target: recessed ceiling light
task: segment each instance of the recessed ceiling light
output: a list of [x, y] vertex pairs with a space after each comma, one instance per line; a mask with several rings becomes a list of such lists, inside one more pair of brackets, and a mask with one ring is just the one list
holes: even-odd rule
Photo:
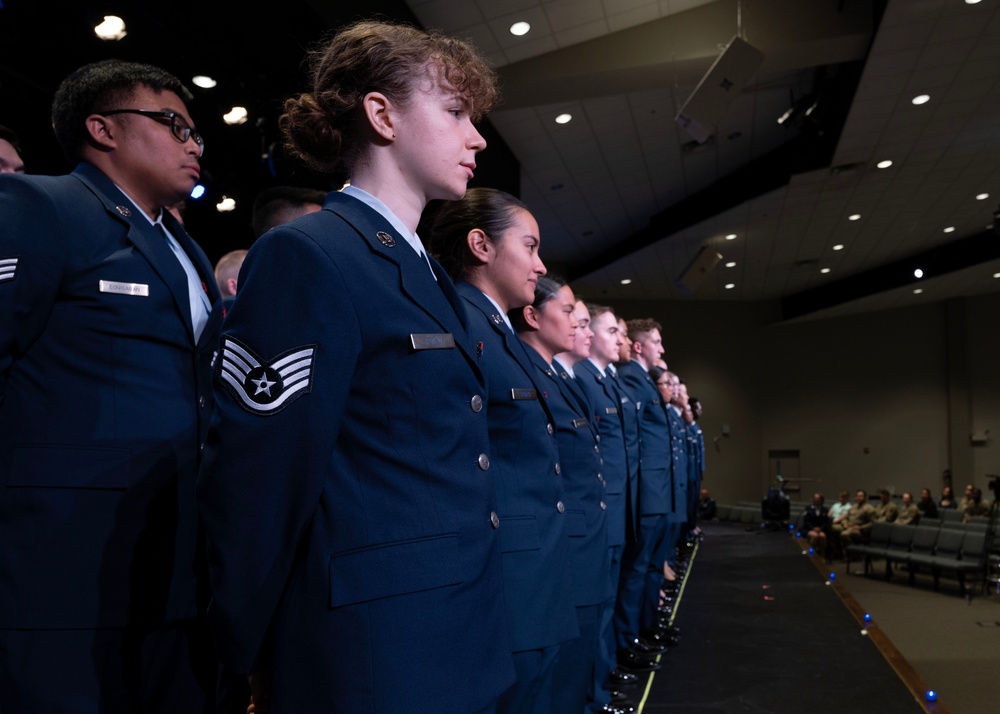
[[862, 215], [858, 214], [852, 214], [847, 218], [851, 221], [856, 221], [860, 219]]
[[519, 21], [511, 25], [509, 29], [510, 33], [516, 36], [522, 36], [526, 34], [530, 31], [531, 27], [529, 23], [524, 21]]
[[198, 199], [202, 197], [205, 193], [206, 189], [203, 185], [197, 184], [192, 190], [190, 194], [190, 198], [194, 199]]
[[107, 41], [112, 40], [119, 40], [125, 37], [127, 34], [124, 21], [119, 17], [113, 15], [103, 16], [103, 22], [93, 28], [95, 33], [100, 39]]
[[204, 75], [197, 75], [192, 78], [192, 83], [196, 86], [207, 89], [208, 88], [213, 88], [217, 85], [217, 81], [212, 78], [212, 77]]
[[823, 274], [827, 274], [831, 272], [831, 269], [829, 268], [823, 268], [819, 271]]
[[922, 270], [918, 268], [914, 270], [914, 277], [918, 279], [922, 278], [924, 274]]
[[982, 1], [980, 0], [965, 0], [965, 3], [968, 4], [972, 5], [975, 4], [977, 4]]
[[841, 244], [837, 244], [832, 247], [832, 250], [837, 251], [843, 250], [845, 245]]
[[913, 294], [921, 294], [923, 291], [923, 289], [919, 288], [913, 290]]
[[994, 273], [993, 276], [993, 278], [998, 279], [1000, 279], [1000, 273]]
[[921, 105], [926, 103], [930, 100], [930, 96], [926, 94], [922, 94], [915, 97], [911, 100], [914, 105]]
[[623, 279], [619, 282], [623, 285], [628, 285], [632, 283], [632, 279]]
[[950, 233], [955, 231], [956, 230], [954, 226], [950, 226], [943, 229], [944, 234], [945, 233]]
[[555, 122], [558, 124], [565, 124], [569, 123], [572, 119], [572, 115], [568, 113], [562, 113], [555, 118]]
[[729, 234], [724, 237], [728, 241], [734, 240], [738, 237], [737, 236], [736, 234]]
[[884, 169], [889, 167], [893, 165], [893, 162], [890, 160], [884, 160], [877, 163], [877, 168]]
[[725, 264], [725, 267], [730, 268], [737, 266], [735, 261], [730, 261]]
[[731, 289], [735, 288], [735, 284], [734, 283], [730, 283], [725, 285], [725, 289]]
[[976, 195], [976, 200], [984, 200], [990, 197], [988, 193], [981, 193]]
[[236, 203], [234, 199], [224, 196], [223, 196], [220, 202], [216, 204], [216, 208], [218, 212], [229, 212], [234, 210], [236, 206]]
[[246, 108], [241, 106], [237, 106], [232, 108], [229, 112], [223, 115], [223, 119], [227, 125], [238, 125], [246, 123], [248, 116], [248, 112]]

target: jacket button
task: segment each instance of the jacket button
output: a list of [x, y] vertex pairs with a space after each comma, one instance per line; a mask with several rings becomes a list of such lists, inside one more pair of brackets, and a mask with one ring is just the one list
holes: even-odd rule
[[493, 529], [499, 528], [500, 520], [496, 512], [491, 512], [490, 517], [490, 522]]
[[606, 502], [602, 501], [600, 502], [600, 506], [602, 510], [606, 510], [607, 508]]
[[474, 395], [471, 400], [470, 405], [472, 409], [475, 413], [479, 413], [482, 409], [483, 403], [481, 395]]
[[554, 469], [556, 475], [560, 475], [561, 473], [561, 469], [560, 464], [556, 463]]
[[482, 452], [478, 457], [478, 465], [481, 470], [485, 471], [489, 469], [490, 463], [488, 455]]
[[548, 434], [551, 435], [554, 433], [554, 429], [553, 425], [551, 423], [547, 424], [546, 429]]
[[198, 403], [199, 407], [204, 408], [206, 403], [205, 397], [203, 396], [199, 396], [198, 399]]
[[565, 509], [565, 505], [562, 501], [558, 501], [556, 505], [556, 510], [560, 513], [564, 513]]

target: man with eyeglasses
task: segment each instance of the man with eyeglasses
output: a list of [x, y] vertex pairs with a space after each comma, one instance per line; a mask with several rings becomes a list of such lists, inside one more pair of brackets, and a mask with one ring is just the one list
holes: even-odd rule
[[220, 298], [209, 259], [165, 208], [186, 197], [198, 181], [204, 144], [185, 108], [192, 95], [175, 77], [153, 66], [110, 60], [84, 66], [65, 79], [55, 93], [52, 116], [57, 141], [75, 169], [66, 176], [7, 176], [0, 183], [0, 491], [0, 712], [209, 712], [217, 666], [201, 617], [204, 607], [194, 488], [211, 408], [211, 365], [221, 319]]

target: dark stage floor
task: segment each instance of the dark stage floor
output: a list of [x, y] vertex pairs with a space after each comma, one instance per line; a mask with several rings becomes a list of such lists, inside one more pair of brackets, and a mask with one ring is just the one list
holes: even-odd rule
[[634, 690], [633, 699], [641, 702], [641, 712], [679, 714], [725, 714], [748, 713], [789, 714], [918, 714], [927, 710], [914, 697], [868, 636], [861, 635], [861, 626], [810, 559], [803, 556], [796, 540], [787, 533], [769, 531], [749, 532], [737, 525], [706, 523], [704, 542], [698, 547], [676, 611], [675, 622], [681, 629], [681, 643], [660, 657], [663, 668], [653, 675], [645, 691]]

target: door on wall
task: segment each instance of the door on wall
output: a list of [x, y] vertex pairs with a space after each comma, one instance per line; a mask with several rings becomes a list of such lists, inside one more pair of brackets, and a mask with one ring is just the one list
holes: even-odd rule
[[800, 462], [800, 451], [796, 449], [772, 449], [768, 451], [769, 470], [764, 490], [765, 492], [772, 487], [779, 487], [793, 500], [797, 500], [802, 488], [802, 476]]

